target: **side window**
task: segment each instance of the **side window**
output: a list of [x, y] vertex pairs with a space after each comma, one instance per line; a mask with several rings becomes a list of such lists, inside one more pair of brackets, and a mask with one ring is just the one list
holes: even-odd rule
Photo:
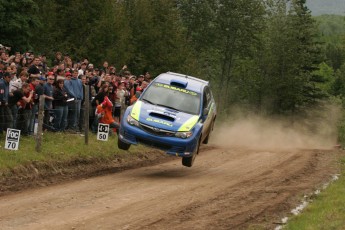
[[203, 108], [207, 108], [209, 105], [211, 101], [211, 93], [208, 87], [207, 86], [204, 90], [203, 104]]

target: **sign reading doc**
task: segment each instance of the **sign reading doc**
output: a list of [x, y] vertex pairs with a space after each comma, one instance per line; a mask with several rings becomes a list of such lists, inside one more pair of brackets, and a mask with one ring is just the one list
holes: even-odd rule
[[99, 123], [98, 127], [97, 140], [106, 141], [108, 140], [109, 130], [109, 124], [105, 124]]
[[5, 149], [14, 150], [18, 150], [19, 145], [20, 135], [21, 130], [12, 129], [8, 128], [7, 130], [5, 146]]

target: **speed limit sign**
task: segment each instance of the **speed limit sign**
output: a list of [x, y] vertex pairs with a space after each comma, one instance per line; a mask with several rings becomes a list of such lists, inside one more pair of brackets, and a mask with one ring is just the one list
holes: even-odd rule
[[97, 140], [106, 141], [108, 140], [109, 130], [109, 124], [107, 124], [99, 123], [98, 128], [97, 136]]
[[6, 136], [5, 149], [14, 150], [18, 150], [19, 145], [20, 135], [21, 130], [12, 129], [8, 128], [7, 131]]

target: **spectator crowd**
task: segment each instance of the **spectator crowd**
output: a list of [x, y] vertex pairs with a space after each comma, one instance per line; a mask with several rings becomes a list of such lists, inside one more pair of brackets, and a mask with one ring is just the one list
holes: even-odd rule
[[[30, 51], [24, 53], [16, 52], [12, 55], [9, 47], [0, 45], [0, 135], [9, 128], [20, 129], [22, 135], [35, 135], [35, 124], [37, 120], [40, 102], [40, 98], [44, 98], [44, 112], [43, 131], [79, 133], [84, 131], [86, 103], [89, 103], [89, 126], [92, 132], [97, 132], [98, 122], [102, 122], [104, 113], [102, 108], [110, 105], [111, 109], [112, 122], [118, 124], [126, 107], [134, 103], [140, 94], [147, 86], [151, 80], [149, 72], [137, 76], [133, 75], [125, 64], [119, 71], [105, 60], [102, 66], [97, 68], [86, 58], [76, 62], [67, 54], [56, 52], [55, 57], [49, 62], [44, 54], [36, 55]], [[85, 93], [88, 87], [89, 101], [85, 102]]]

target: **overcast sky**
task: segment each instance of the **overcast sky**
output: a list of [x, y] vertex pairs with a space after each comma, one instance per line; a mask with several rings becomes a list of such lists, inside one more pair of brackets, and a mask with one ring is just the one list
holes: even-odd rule
[[313, 15], [330, 14], [334, 14], [345, 15], [345, 0], [307, 0], [307, 5], [310, 10], [311, 10]]

